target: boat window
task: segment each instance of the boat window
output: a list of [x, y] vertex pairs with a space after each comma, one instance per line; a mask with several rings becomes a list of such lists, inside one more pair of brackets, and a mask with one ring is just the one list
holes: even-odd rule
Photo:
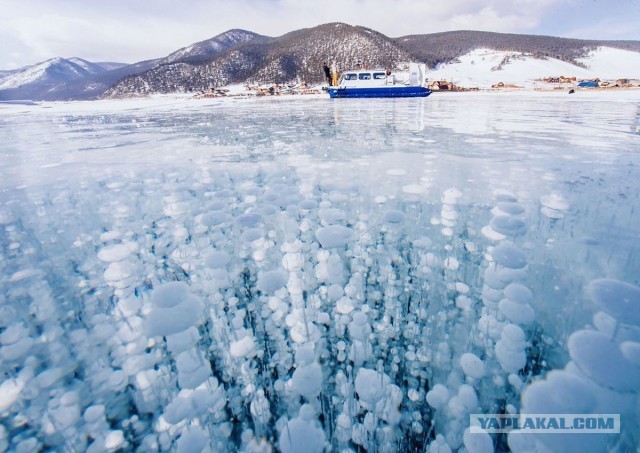
[[353, 73], [348, 73], [343, 75], [345, 81], [346, 80], [355, 80], [357, 79], [357, 75]]
[[360, 73], [359, 75], [359, 79], [362, 80], [370, 80], [371, 78], [371, 74], [369, 73]]
[[381, 79], [385, 79], [386, 76], [385, 73], [373, 73], [373, 78], [378, 80]]

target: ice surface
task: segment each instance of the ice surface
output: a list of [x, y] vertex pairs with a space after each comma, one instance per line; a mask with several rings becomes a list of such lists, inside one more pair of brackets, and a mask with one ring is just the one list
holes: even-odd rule
[[[0, 112], [0, 250], [0, 450], [275, 451], [409, 451], [570, 450], [633, 450], [638, 444], [639, 331], [636, 306], [640, 271], [639, 92], [631, 91], [598, 93], [435, 94], [426, 99], [330, 101], [326, 99], [220, 100], [163, 99], [3, 106]], [[588, 446], [566, 436], [478, 435], [468, 433], [469, 413], [489, 413], [504, 407], [509, 411], [620, 413], [624, 420], [621, 437], [598, 437]]]

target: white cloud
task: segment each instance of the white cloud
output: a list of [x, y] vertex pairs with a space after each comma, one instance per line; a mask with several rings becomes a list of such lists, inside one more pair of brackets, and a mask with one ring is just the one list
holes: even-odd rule
[[501, 15], [492, 8], [485, 8], [478, 12], [471, 14], [458, 15], [454, 16], [448, 21], [450, 30], [476, 30], [500, 32], [509, 32], [514, 33], [531, 30], [539, 23], [536, 18], [528, 15], [524, 16], [513, 14]]
[[4, 69], [33, 63], [56, 56], [77, 56], [92, 60], [132, 62], [164, 56], [179, 48], [214, 36], [231, 28], [241, 28], [272, 36], [278, 36], [296, 29], [337, 21], [370, 27], [392, 37], [414, 34], [466, 29], [521, 33], [529, 33], [539, 29], [542, 22], [554, 9], [578, 0], [489, 0], [482, 2], [471, 0], [453, 0], [426, 2], [411, 0], [193, 0], [181, 4], [171, 0], [116, 0], [104, 1], [82, 0], [3, 0], [3, 14], [0, 20], [0, 67]]

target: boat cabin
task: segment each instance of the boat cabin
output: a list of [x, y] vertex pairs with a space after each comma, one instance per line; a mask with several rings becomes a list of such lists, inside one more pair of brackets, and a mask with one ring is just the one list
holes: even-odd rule
[[347, 71], [341, 74], [338, 84], [339, 86], [356, 87], [366, 87], [392, 85], [398, 83], [402, 83], [402, 81], [398, 80], [394, 74], [392, 74], [390, 70], [359, 70], [357, 71]]

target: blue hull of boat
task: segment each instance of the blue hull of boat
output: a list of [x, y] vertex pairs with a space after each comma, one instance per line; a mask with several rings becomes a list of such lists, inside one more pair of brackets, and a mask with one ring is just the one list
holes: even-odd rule
[[373, 98], [396, 97], [425, 97], [431, 94], [433, 92], [427, 88], [418, 86], [400, 87], [396, 86], [394, 87], [366, 88], [329, 88], [328, 91], [330, 98]]

